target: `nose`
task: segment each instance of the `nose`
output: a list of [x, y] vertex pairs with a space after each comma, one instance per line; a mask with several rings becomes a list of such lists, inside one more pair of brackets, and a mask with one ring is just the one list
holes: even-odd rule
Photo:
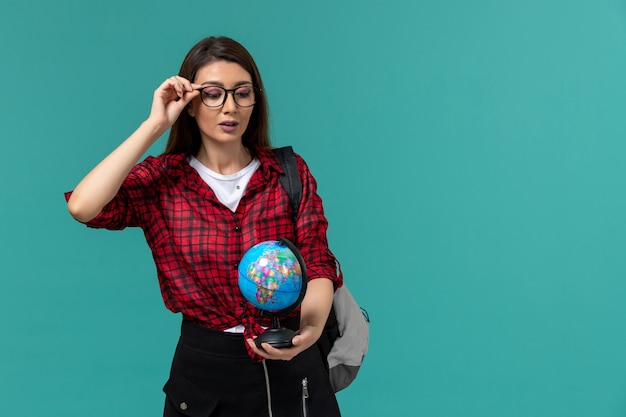
[[237, 105], [235, 102], [234, 95], [234, 91], [229, 91], [227, 92], [226, 93], [225, 101], [223, 104], [222, 108], [223, 112], [228, 113], [233, 112], [237, 110]]

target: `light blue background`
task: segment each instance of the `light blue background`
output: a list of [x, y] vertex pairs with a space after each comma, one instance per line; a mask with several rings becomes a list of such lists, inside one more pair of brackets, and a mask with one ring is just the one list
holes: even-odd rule
[[[330, 223], [329, 237], [351, 289], [372, 316], [370, 350], [357, 382], [338, 396], [345, 416], [512, 417], [547, 416], [626, 416], [626, 313], [625, 214], [626, 2], [614, 0], [441, 1], [163, 1], [4, 1], [0, 7], [0, 101], [2, 201], [0, 207], [0, 416], [158, 416], [162, 409], [164, 383], [176, 340], [179, 318], [163, 308], [149, 251], [139, 230], [112, 232], [88, 230], [69, 218], [62, 195], [147, 117], [153, 91], [165, 77], [175, 74], [188, 48], [205, 35], [222, 34], [237, 38], [254, 54], [263, 75], [271, 104], [273, 143], [292, 146], [305, 157], [317, 179]], [[151, 153], [163, 150], [161, 139]]]

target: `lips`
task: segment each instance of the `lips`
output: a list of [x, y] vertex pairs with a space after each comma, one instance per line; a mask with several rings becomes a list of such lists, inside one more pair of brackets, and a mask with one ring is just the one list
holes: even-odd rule
[[224, 121], [220, 123], [218, 125], [223, 132], [227, 133], [231, 133], [237, 130], [237, 128], [239, 124], [237, 121], [231, 120], [227, 120], [229, 121]]

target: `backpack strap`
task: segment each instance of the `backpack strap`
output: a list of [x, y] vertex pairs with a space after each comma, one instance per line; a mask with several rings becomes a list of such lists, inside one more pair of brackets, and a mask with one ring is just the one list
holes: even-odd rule
[[292, 146], [285, 146], [287, 147], [274, 148], [273, 151], [277, 157], [284, 172], [279, 178], [283, 187], [288, 194], [292, 212], [292, 218], [294, 222], [296, 221], [302, 197], [302, 185], [296, 158]]

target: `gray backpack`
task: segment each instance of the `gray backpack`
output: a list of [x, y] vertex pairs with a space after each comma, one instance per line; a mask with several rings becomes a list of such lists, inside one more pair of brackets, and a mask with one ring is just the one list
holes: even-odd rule
[[[355, 379], [367, 352], [369, 337], [369, 318], [367, 311], [358, 306], [345, 284], [336, 290], [331, 311], [323, 333], [317, 343], [327, 364], [329, 372], [329, 378], [335, 393], [345, 388]], [[302, 185], [295, 156], [291, 146], [273, 149], [279, 160], [285, 174], [280, 177], [281, 184], [288, 194], [295, 223], [302, 195]]]

